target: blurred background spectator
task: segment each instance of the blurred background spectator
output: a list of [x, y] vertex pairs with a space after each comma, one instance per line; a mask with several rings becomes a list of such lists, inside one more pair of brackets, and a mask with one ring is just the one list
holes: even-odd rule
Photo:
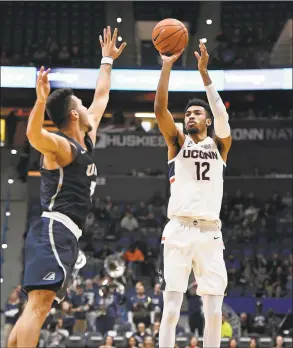
[[[24, 3], [20, 6], [10, 3], [3, 8], [5, 21], [4, 32], [5, 39], [2, 45], [1, 65], [25, 65], [30, 61], [38, 65], [45, 62], [52, 66], [95, 67], [100, 49], [98, 45], [98, 37], [105, 25], [105, 15], [107, 8], [103, 2], [85, 5], [64, 6], [60, 4], [50, 3], [43, 5], [28, 5]], [[237, 3], [222, 2], [213, 8], [219, 13], [219, 20], [210, 22], [207, 31], [208, 37], [213, 43], [213, 48], [210, 55], [210, 65], [216, 69], [240, 69], [269, 68], [278, 64], [289, 65], [287, 49], [283, 43], [288, 41], [290, 26], [286, 27], [287, 21], [291, 18], [292, 6], [290, 2], [279, 2], [273, 1], [268, 4], [259, 2]], [[131, 12], [132, 27], [141, 28], [136, 23], [155, 22], [167, 17], [178, 18], [189, 26], [190, 37], [191, 43], [193, 36], [204, 30], [200, 19], [207, 9], [198, 2], [187, 6], [181, 2], [174, 2], [167, 6], [162, 2], [156, 4], [156, 11], [146, 2], [137, 3], [133, 2], [126, 9]], [[133, 63], [159, 67], [161, 63], [153, 47], [150, 36], [141, 34], [137, 29], [137, 48], [140, 57], [133, 59], [129, 52], [129, 58]], [[131, 36], [123, 25], [123, 17], [120, 23], [121, 35]], [[30, 57], [23, 55], [23, 47], [30, 47]], [[186, 59], [182, 58], [176, 62], [176, 67], [186, 63]], [[78, 21], [80, 10], [83, 15], [83, 24]], [[19, 35], [13, 35], [13, 28], [17, 28]], [[95, 20], [91, 21], [91, 14], [95, 14]], [[276, 59], [276, 50], [280, 56]], [[120, 10], [122, 18], [124, 12]], [[211, 19], [213, 18], [213, 13], [210, 13]], [[114, 7], [113, 11], [120, 9]], [[57, 25], [62, 21], [62, 26]], [[23, 28], [22, 33], [18, 28]]]

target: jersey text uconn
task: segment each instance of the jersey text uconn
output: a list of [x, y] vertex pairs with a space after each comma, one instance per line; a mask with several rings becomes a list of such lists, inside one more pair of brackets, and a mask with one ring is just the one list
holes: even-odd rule
[[184, 150], [183, 153], [183, 158], [192, 158], [209, 159], [218, 159], [218, 155], [216, 151], [211, 151], [193, 150]]
[[97, 176], [97, 169], [94, 163], [93, 163], [87, 166], [87, 168], [86, 175], [89, 176], [93, 176], [93, 175]]

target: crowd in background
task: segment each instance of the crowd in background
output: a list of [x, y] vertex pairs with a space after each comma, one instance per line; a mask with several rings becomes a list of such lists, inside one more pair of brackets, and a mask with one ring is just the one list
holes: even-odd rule
[[[63, 45], [59, 44], [56, 39], [49, 37], [46, 42], [42, 43], [34, 44], [30, 46], [27, 46], [23, 52], [15, 53], [11, 54], [4, 49], [1, 53], [1, 65], [8, 66], [40, 66], [42, 65], [56, 67], [71, 67], [75, 68], [88, 67], [84, 65], [83, 56], [78, 44], [74, 44], [73, 46]], [[96, 66], [97, 63], [91, 62], [92, 66]]]
[[217, 45], [211, 53], [211, 66], [216, 69], [243, 69], [262, 68], [262, 69], [270, 67], [270, 50], [273, 45], [272, 39], [272, 35], [265, 35], [264, 32], [263, 27], [253, 28], [250, 26], [240, 28], [236, 28], [226, 31], [221, 32], [216, 38]]
[[[110, 196], [103, 199], [95, 197], [91, 212], [87, 215], [80, 246], [87, 256], [87, 264], [81, 269], [79, 278], [75, 287], [68, 290], [66, 298], [60, 307], [52, 309], [44, 325], [39, 347], [62, 347], [71, 334], [82, 334], [86, 332], [100, 332], [104, 343], [98, 346], [107, 347], [117, 346], [115, 338], [111, 337], [111, 329], [124, 336], [127, 331], [128, 347], [156, 347], [163, 304], [157, 272], [159, 248], [162, 229], [167, 220], [167, 201], [159, 194], [155, 194], [149, 201], [132, 203], [114, 202]], [[265, 200], [255, 196], [253, 192], [244, 193], [237, 191], [233, 197], [224, 192], [221, 214], [223, 237], [226, 247], [225, 258], [228, 275], [227, 296], [234, 297], [279, 298], [292, 296], [292, 267], [293, 259], [290, 247], [292, 235], [292, 195], [289, 191], [282, 196], [275, 194]], [[190, 334], [189, 348], [197, 348], [198, 336], [202, 336], [204, 324], [200, 299], [196, 294], [196, 282], [192, 282], [186, 294], [188, 322], [188, 328], [178, 325], [177, 336]], [[277, 336], [281, 318], [270, 311], [264, 315], [260, 309], [253, 315], [239, 313], [242, 336]], [[20, 314], [25, 299], [18, 286], [11, 294], [4, 311], [6, 338]], [[124, 260], [126, 267], [122, 289], [108, 274], [104, 261], [113, 254], [118, 255]], [[228, 347], [235, 347], [234, 331], [228, 313], [223, 313], [222, 337], [231, 339]], [[32, 207], [35, 216], [39, 214], [39, 202]], [[254, 342], [258, 340], [252, 337], [250, 347], [255, 347]], [[278, 343], [283, 338], [277, 337]]]
[[[238, 69], [267, 68], [271, 67], [269, 61], [272, 44], [270, 37], [264, 36], [262, 26], [254, 30], [250, 27], [246, 28], [237, 28], [229, 32], [221, 32], [216, 38], [217, 45], [211, 52], [210, 69]], [[44, 65], [54, 67], [65, 67], [80, 68], [95, 67], [97, 64], [94, 57], [88, 57], [87, 65], [85, 64], [84, 55], [81, 48], [77, 43], [72, 45], [68, 44], [60, 44], [56, 38], [49, 37], [46, 42], [27, 46], [23, 52], [14, 53], [10, 53], [8, 49], [3, 49], [1, 53], [1, 65], [8, 66], [39, 66]], [[157, 67], [161, 65], [160, 59], [151, 59], [144, 57], [144, 61], [151, 61], [153, 65]], [[160, 58], [154, 48], [148, 53]]]
[[[221, 219], [223, 223], [223, 235], [224, 241], [227, 246], [226, 261], [229, 277], [228, 292], [241, 295], [252, 294], [262, 297], [283, 297], [292, 295], [292, 254], [289, 247], [282, 248], [290, 240], [292, 232], [292, 196], [290, 192], [282, 197], [276, 194], [265, 201], [259, 200], [251, 191], [248, 195], [244, 195], [238, 190], [233, 198], [224, 193], [221, 215]], [[97, 255], [101, 255], [95, 248], [104, 237], [110, 233], [117, 242], [116, 248], [123, 250], [129, 242], [131, 250], [141, 250], [137, 262], [146, 260], [148, 266], [140, 269], [143, 276], [152, 276], [154, 272], [162, 226], [166, 221], [166, 203], [158, 194], [151, 202], [142, 202], [135, 204], [120, 204], [113, 202], [109, 196], [104, 200], [96, 199], [92, 211], [87, 217], [84, 237], [85, 249], [90, 251]], [[269, 251], [264, 250], [277, 241], [280, 243], [280, 247]], [[113, 249], [108, 251], [108, 255], [112, 253]]]
[[[30, 66], [50, 65], [52, 67], [64, 67], [83, 68], [96, 67], [101, 53], [98, 43], [98, 34], [107, 23], [103, 23], [106, 17], [104, 5], [91, 10], [89, 5], [68, 7], [64, 6], [59, 8], [55, 6], [49, 7], [21, 7], [22, 16], [20, 18], [16, 8], [9, 6], [3, 10], [7, 13], [8, 22], [4, 26], [8, 27], [5, 33], [6, 39], [1, 48], [1, 65]], [[216, 36], [217, 45], [210, 53], [210, 68], [219, 69], [236, 69], [271, 68], [270, 56], [272, 49], [292, 11], [292, 7], [289, 2], [283, 6], [273, 2], [271, 7], [265, 3], [263, 7], [249, 3], [245, 4], [240, 9], [237, 4], [227, 5], [224, 1], [221, 5], [221, 33]], [[156, 10], [146, 4], [139, 5], [134, 2], [133, 9], [134, 21], [159, 21], [165, 18], [176, 18], [189, 23], [190, 37], [197, 35], [196, 31], [200, 13], [200, 9], [198, 5], [169, 4], [156, 3]], [[153, 47], [151, 40], [141, 42], [142, 50], [142, 64], [147, 65], [160, 66], [159, 55]], [[34, 18], [38, 14], [40, 19], [23, 24], [24, 17]], [[19, 25], [27, 25], [23, 33], [19, 31]], [[92, 24], [91, 17], [94, 9], [96, 17]], [[179, 59], [176, 65], [181, 65], [183, 61]], [[79, 19], [83, 14], [85, 18], [81, 22]], [[17, 17], [15, 25], [11, 23]], [[123, 29], [119, 34], [123, 35]], [[144, 50], [145, 46], [150, 48]], [[37, 22], [36, 27], [33, 22]]]
[[[101, 343], [95, 347], [104, 348], [115, 347], [115, 336], [123, 337], [125, 343], [119, 343], [119, 347], [140, 348], [151, 348], [158, 347], [158, 340], [161, 316], [163, 307], [163, 300], [159, 284], [155, 284], [154, 288], [146, 290], [142, 282], [136, 282], [134, 291], [123, 294], [110, 282], [108, 286], [103, 286], [106, 277], [96, 277], [92, 280], [87, 279], [73, 289], [69, 289], [65, 299], [61, 304], [51, 309], [42, 328], [38, 347], [66, 347], [69, 336], [74, 335], [85, 335], [89, 337], [93, 336], [95, 340]], [[270, 309], [266, 315], [262, 311], [261, 306], [258, 302], [255, 314], [240, 313], [240, 337], [251, 337], [247, 347], [255, 348], [259, 346], [254, 344], [262, 337], [276, 337], [276, 348], [284, 347], [282, 336], [278, 335], [278, 328], [282, 319]], [[192, 282], [188, 288], [186, 295], [188, 303], [188, 314], [189, 330], [178, 324], [176, 331], [177, 338], [186, 339], [186, 348], [199, 348], [199, 342], [198, 337], [202, 337], [204, 324], [201, 300], [196, 294], [196, 282]], [[11, 293], [4, 310], [5, 320], [4, 333], [6, 340], [23, 309], [25, 305], [25, 298], [18, 285]], [[222, 338], [230, 339], [229, 347], [234, 348], [238, 340], [229, 321], [229, 315], [223, 311], [222, 322]]]
[[[226, 247], [225, 256], [229, 282], [227, 290], [229, 296], [285, 297], [292, 296], [292, 250], [290, 250], [290, 243], [292, 236], [292, 194], [288, 191], [282, 198], [276, 193], [264, 201], [255, 196], [253, 192], [245, 194], [238, 190], [232, 197], [224, 193], [221, 214], [223, 237]], [[156, 272], [160, 241], [163, 226], [167, 221], [167, 210], [166, 201], [157, 193], [147, 202], [140, 202], [128, 204], [124, 202], [114, 202], [109, 196], [104, 199], [94, 198], [92, 211], [88, 214], [80, 242], [80, 247], [88, 256], [88, 263], [82, 270], [84, 278], [94, 278], [96, 274], [103, 272], [104, 262], [107, 256], [117, 252], [124, 255], [125, 261], [131, 265], [127, 270], [126, 275], [128, 283], [133, 285], [143, 277], [149, 286], [154, 286], [156, 279]], [[39, 207], [37, 202], [34, 214], [38, 214]]]
[[[44, 346], [55, 347], [57, 343], [60, 348], [71, 333], [82, 334], [86, 332], [100, 332], [103, 337], [111, 330], [124, 335], [127, 331], [130, 338], [129, 347], [153, 347], [157, 344], [163, 301], [157, 274], [159, 249], [162, 227], [166, 221], [166, 201], [157, 194], [150, 201], [128, 204], [112, 201], [111, 196], [103, 200], [96, 198], [92, 210], [87, 216], [83, 235], [80, 241], [80, 247], [87, 255], [87, 263], [82, 269], [74, 288], [69, 289], [65, 300], [60, 307], [54, 308], [48, 316], [42, 332], [41, 341]], [[292, 196], [289, 192], [282, 197], [275, 194], [266, 201], [262, 201], [251, 193], [245, 195], [238, 191], [233, 198], [224, 194], [221, 215], [223, 226], [223, 238], [226, 245], [225, 259], [228, 273], [227, 296], [244, 296], [260, 298], [279, 298], [292, 296], [292, 250], [281, 242], [292, 236]], [[270, 310], [265, 316], [259, 307], [255, 314], [240, 313], [241, 336], [254, 335], [276, 335], [281, 319]], [[204, 324], [200, 298], [196, 294], [196, 281], [190, 284], [186, 295], [188, 319], [187, 333], [202, 336]], [[17, 317], [22, 297], [18, 286], [12, 293], [5, 310], [7, 327], [6, 331], [11, 328]], [[109, 269], [105, 269], [105, 261], [110, 255], [115, 255], [125, 262], [126, 269], [121, 283], [109, 276]], [[233, 339], [235, 333], [229, 321], [229, 315], [223, 312], [222, 337]], [[177, 335], [186, 334], [186, 328], [178, 324]], [[113, 338], [108, 337], [105, 345], [108, 346]], [[197, 347], [192, 344], [198, 340], [193, 337], [190, 347]]]

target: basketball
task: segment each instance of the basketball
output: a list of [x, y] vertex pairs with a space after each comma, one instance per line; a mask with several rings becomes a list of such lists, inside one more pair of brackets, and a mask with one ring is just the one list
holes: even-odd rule
[[172, 54], [183, 49], [187, 46], [188, 40], [188, 33], [187, 29], [184, 24], [180, 21], [172, 18], [168, 18], [161, 21], [155, 26], [152, 32], [152, 41], [155, 47], [160, 53], [165, 54]]

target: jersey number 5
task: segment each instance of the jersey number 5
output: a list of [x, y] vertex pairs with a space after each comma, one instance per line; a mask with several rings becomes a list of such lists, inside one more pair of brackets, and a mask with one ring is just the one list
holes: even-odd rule
[[210, 169], [210, 163], [208, 162], [195, 162], [196, 170], [196, 180], [200, 181], [201, 180], [210, 180], [210, 177], [208, 176], [207, 175]]

